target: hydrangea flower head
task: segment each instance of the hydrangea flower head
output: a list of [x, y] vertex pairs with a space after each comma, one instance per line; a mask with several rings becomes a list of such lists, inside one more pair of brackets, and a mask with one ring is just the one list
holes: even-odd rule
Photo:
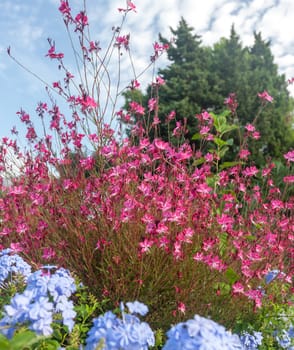
[[172, 327], [167, 333], [168, 339], [162, 350], [222, 350], [224, 349], [229, 350], [242, 350], [243, 348], [238, 336], [226, 331], [224, 327], [211, 320], [195, 315], [194, 318], [183, 323], [180, 323]]
[[25, 280], [31, 273], [31, 266], [24, 261], [19, 255], [15, 254], [13, 254], [13, 251], [9, 248], [1, 251], [0, 252], [0, 283], [3, 283], [7, 278], [13, 274], [25, 276]]
[[[145, 322], [141, 322], [139, 318], [132, 314], [124, 314], [124, 305], [121, 304], [122, 319], [119, 318], [111, 312], [107, 312], [102, 316], [100, 316], [93, 321], [93, 326], [88, 333], [88, 337], [86, 341], [87, 344], [85, 350], [95, 350], [98, 344], [102, 341], [104, 344], [103, 350], [147, 350], [155, 344], [155, 340], [154, 335], [149, 325]], [[148, 310], [147, 306], [138, 302], [128, 303], [127, 304], [129, 311], [133, 313], [146, 314]]]
[[39, 335], [48, 336], [52, 334], [53, 330], [51, 326], [54, 318], [54, 314], [59, 313], [62, 315], [62, 323], [68, 327], [69, 331], [72, 331], [74, 324], [74, 318], [76, 314], [73, 303], [69, 298], [76, 290], [75, 282], [68, 271], [64, 269], [59, 269], [54, 273], [44, 273], [44, 271], [40, 270], [30, 274], [26, 281], [27, 285], [23, 293], [17, 293], [11, 300], [10, 304], [4, 307], [4, 316], [0, 321], [0, 332], [7, 337], [12, 337], [17, 325], [24, 324]]
[[253, 334], [250, 334], [246, 332], [242, 334], [241, 334], [240, 338], [241, 342], [243, 345], [245, 350], [254, 350], [259, 348], [259, 346], [260, 344], [261, 346], [263, 337], [261, 332], [253, 332]]
[[278, 343], [281, 347], [282, 349], [293, 350], [294, 350], [293, 340], [294, 338], [294, 326], [291, 326], [289, 330], [282, 330], [281, 334], [277, 335], [276, 338], [276, 339]]

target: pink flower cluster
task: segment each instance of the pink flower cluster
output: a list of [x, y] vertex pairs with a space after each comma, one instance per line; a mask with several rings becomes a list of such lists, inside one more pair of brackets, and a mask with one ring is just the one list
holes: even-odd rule
[[[92, 238], [92, 248], [102, 252], [112, 247], [113, 239], [107, 239], [107, 230], [122, 235], [127, 224], [131, 229], [135, 224], [140, 236], [134, 235], [138, 256], [142, 257], [153, 249], [159, 249], [165, 254], [172, 256], [175, 261], [182, 262], [192, 258], [196, 264], [205, 264], [212, 270], [222, 273], [232, 267], [239, 275], [239, 280], [233, 289], [233, 294], [239, 292], [256, 301], [259, 306], [261, 302], [261, 295], [253, 289], [268, 271], [275, 268], [285, 272], [285, 280], [290, 281], [293, 276], [294, 251], [293, 246], [294, 216], [287, 214], [294, 210], [294, 200], [283, 201], [278, 189], [272, 185], [265, 197], [253, 179], [261, 172], [254, 166], [238, 165], [220, 172], [214, 189], [206, 181], [213, 176], [213, 165], [209, 160], [198, 167], [188, 165], [198, 156], [187, 143], [177, 148], [157, 138], [151, 143], [148, 138], [142, 138], [136, 147], [127, 139], [121, 145], [110, 136], [108, 143], [100, 151], [100, 155], [109, 166], [95, 172], [95, 157], [81, 157], [76, 160], [65, 150], [72, 141], [80, 150], [82, 139], [77, 132], [67, 133], [64, 152], [66, 156], [60, 160], [53, 155], [46, 140], [35, 142], [36, 154], [33, 158], [29, 155], [22, 156], [24, 166], [19, 177], [14, 179], [12, 186], [1, 185], [3, 195], [0, 201], [1, 233], [4, 242], [17, 243], [26, 254], [41, 251], [43, 257], [64, 257], [63, 247], [67, 245], [69, 236], [76, 232], [78, 241], [82, 244], [87, 241], [88, 232], [96, 232]], [[15, 144], [5, 139], [0, 154], [1, 167], [5, 167], [5, 153], [18, 150]], [[64, 170], [61, 178], [51, 177], [49, 170], [50, 163]], [[267, 171], [263, 170], [264, 180], [271, 181], [271, 166]], [[225, 235], [227, 244], [224, 250], [220, 249], [221, 239]], [[21, 116], [25, 123], [29, 119], [22, 111]], [[65, 234], [57, 235], [55, 230], [62, 230]], [[285, 159], [291, 159], [292, 153], [288, 152]], [[209, 116], [204, 113], [202, 118], [209, 121]], [[28, 140], [33, 142], [32, 135], [27, 135]], [[85, 176], [86, 171], [92, 171], [90, 175]], [[54, 128], [63, 135], [60, 128]], [[101, 223], [105, 227], [101, 233]]]
[[[8, 181], [0, 180], [0, 225], [1, 249], [8, 246], [22, 252], [37, 264], [46, 260], [61, 263], [85, 276], [92, 277], [101, 272], [99, 264], [106, 263], [104, 277], [113, 283], [116, 295], [134, 283], [136, 293], [148, 283], [153, 287], [158, 281], [150, 283], [150, 266], [144, 271], [144, 262], [148, 260], [155, 270], [164, 267], [177, 273], [171, 284], [175, 291], [177, 311], [186, 313], [185, 296], [189, 295], [195, 284], [202, 285], [203, 270], [221, 283], [227, 280], [228, 272], [234, 275], [229, 292], [233, 295], [248, 297], [258, 307], [262, 306], [263, 293], [258, 289], [267, 273], [273, 269], [282, 271], [280, 282], [289, 285], [294, 277], [294, 197], [284, 195], [274, 182], [272, 171], [274, 163], [259, 170], [252, 162], [246, 163], [250, 153], [245, 147], [239, 150], [239, 159], [221, 170], [216, 170], [216, 164], [222, 160], [213, 150], [205, 153], [187, 143], [179, 143], [178, 147], [158, 137], [157, 131], [162, 124], [157, 115], [160, 102], [157, 96], [150, 97], [146, 110], [139, 102], [130, 101], [128, 111], [120, 110], [114, 114], [122, 121], [134, 124], [130, 138], [118, 140], [114, 137], [114, 132], [98, 113], [100, 100], [94, 94], [100, 87], [87, 90], [87, 83], [78, 85], [78, 96], [71, 95], [69, 87], [74, 76], [65, 69], [64, 86], [58, 81], [52, 84], [65, 99], [73, 114], [65, 116], [55, 103], [50, 109], [45, 102], [38, 105], [37, 112], [45, 129], [44, 119], [48, 121], [48, 129], [39, 137], [29, 114], [22, 110], [18, 114], [26, 129], [27, 150], [21, 150], [16, 141], [5, 137], [0, 145], [0, 171], [4, 174], [14, 173], [15, 165], [11, 159], [18, 165], [17, 174]], [[93, 63], [90, 56], [100, 50], [98, 43], [84, 39], [83, 34], [89, 19], [84, 11], [72, 16], [68, 1], [61, 0], [60, 9], [66, 25], [72, 24], [79, 36], [83, 61]], [[214, 116], [205, 111], [196, 115], [201, 143], [221, 141], [215, 134]], [[187, 132], [187, 120], [178, 121], [175, 110], [166, 115], [166, 127], [173, 120], [176, 126], [170, 133], [177, 139]], [[58, 60], [59, 68], [63, 67], [63, 53], [56, 53], [54, 43], [49, 41], [50, 46], [47, 57]], [[128, 49], [129, 37], [117, 33], [112, 44]], [[235, 94], [230, 94], [225, 103], [233, 114], [238, 106]], [[260, 138], [253, 124], [245, 125], [245, 137]], [[169, 47], [155, 42], [152, 62]], [[196, 280], [181, 284], [184, 271], [194, 273]], [[124, 16], [131, 11], [136, 11], [136, 5], [127, 0], [127, 7], [119, 10]], [[294, 150], [283, 155], [289, 167], [294, 160]], [[272, 102], [273, 98], [265, 91], [257, 95], [264, 101]], [[152, 86], [158, 88], [166, 83], [159, 75]], [[138, 88], [139, 82], [134, 77], [129, 86], [130, 90]], [[286, 186], [293, 184], [293, 175], [284, 176]], [[101, 287], [105, 296], [112, 292], [106, 284]], [[103, 67], [93, 75], [96, 84]], [[92, 154], [83, 152], [91, 143]], [[151, 116], [153, 120], [148, 127], [144, 124]], [[156, 271], [158, 276], [165, 281], [162, 271]], [[130, 279], [123, 284], [124, 274]], [[90, 121], [94, 124], [94, 129], [90, 129]], [[150, 130], [155, 136], [150, 139]], [[220, 295], [218, 287], [215, 294]]]

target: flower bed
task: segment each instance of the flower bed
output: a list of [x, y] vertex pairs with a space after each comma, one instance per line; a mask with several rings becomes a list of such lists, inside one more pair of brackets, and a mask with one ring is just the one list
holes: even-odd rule
[[[138, 301], [126, 303], [127, 313], [124, 303], [120, 303], [119, 312], [108, 311], [92, 319], [87, 320], [98, 306], [95, 301], [90, 304], [74, 303], [75, 297], [81, 292], [82, 286], [77, 284], [68, 270], [51, 266], [44, 266], [35, 272], [31, 272], [31, 267], [19, 256], [9, 249], [0, 252], [0, 267], [2, 272], [0, 282], [0, 295], [8, 304], [2, 301], [1, 306], [0, 332], [4, 337], [0, 338], [1, 350], [9, 349], [18, 350], [30, 345], [32, 349], [77, 349], [94, 350], [101, 349], [110, 350], [129, 349], [138, 350], [163, 348], [163, 350], [208, 349], [237, 349], [251, 350], [256, 349], [262, 344], [263, 335], [259, 332], [242, 333], [240, 337], [229, 332], [222, 326], [208, 319], [195, 315], [193, 319], [176, 324], [167, 332], [165, 344], [156, 336], [147, 323], [140, 320], [138, 316], [145, 316], [148, 312], [148, 307]], [[291, 337], [293, 341], [293, 327], [287, 331], [283, 330], [283, 338], [273, 334], [273, 339], [284, 349], [291, 349]], [[28, 332], [33, 330], [34, 334]]]

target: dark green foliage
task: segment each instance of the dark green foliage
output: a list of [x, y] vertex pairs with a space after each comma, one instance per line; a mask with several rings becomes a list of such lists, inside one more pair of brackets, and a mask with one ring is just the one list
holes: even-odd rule
[[[159, 100], [158, 116], [161, 121], [160, 136], [164, 139], [174, 141], [171, 133], [177, 122], [187, 120], [187, 132], [184, 137], [191, 142], [191, 138], [197, 131], [197, 122], [195, 115], [205, 109], [219, 114], [225, 109], [224, 101], [230, 93], [235, 93], [238, 101], [237, 113], [231, 116], [231, 121], [240, 125], [241, 129], [248, 123], [254, 123], [261, 136], [259, 140], [250, 141], [248, 147], [252, 154], [252, 158], [259, 165], [263, 165], [268, 158], [281, 159], [283, 153], [294, 147], [293, 110], [293, 99], [288, 94], [286, 77], [278, 73], [278, 67], [274, 62], [274, 58], [271, 52], [270, 43], [262, 38], [261, 33], [254, 33], [254, 44], [250, 47], [243, 47], [242, 43], [233, 26], [229, 38], [222, 38], [212, 47], [203, 46], [199, 35], [195, 35], [192, 29], [182, 17], [176, 29], [170, 28], [174, 39], [167, 52], [168, 58], [171, 63], [165, 68], [159, 70], [159, 74], [164, 78], [166, 84], [160, 87], [158, 92], [154, 86], [149, 86], [146, 93], [138, 92], [129, 92], [125, 95], [127, 108], [129, 100], [134, 100], [141, 103], [148, 112], [148, 98], [158, 96]], [[242, 141], [237, 131], [233, 131], [228, 137], [233, 137], [235, 147], [228, 152], [227, 160], [235, 156]], [[257, 95], [265, 90], [274, 98], [273, 103], [260, 109], [262, 102]], [[176, 113], [176, 119], [172, 121], [168, 127], [164, 122], [167, 116], [173, 109]], [[169, 42], [159, 34], [160, 41], [164, 44]], [[154, 137], [152, 131], [148, 133], [150, 138]], [[149, 115], [149, 123], [153, 115]]]

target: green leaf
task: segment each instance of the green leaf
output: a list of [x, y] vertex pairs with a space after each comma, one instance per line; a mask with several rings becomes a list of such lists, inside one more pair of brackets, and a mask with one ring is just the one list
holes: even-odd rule
[[26, 330], [15, 335], [10, 342], [10, 346], [11, 350], [21, 350], [31, 345], [37, 341], [38, 339], [37, 335], [33, 332]]
[[61, 342], [63, 338], [63, 336], [60, 330], [61, 329], [54, 329], [52, 336], [57, 340]]
[[11, 348], [9, 344], [9, 342], [6, 337], [4, 337], [1, 333], [0, 335], [0, 349], [3, 350], [11, 350]]
[[214, 122], [214, 126], [217, 132], [221, 133], [224, 131], [222, 131], [227, 124], [226, 123], [226, 118], [223, 116], [219, 116], [213, 115]]
[[229, 147], [227, 146], [225, 146], [222, 148], [221, 149], [218, 155], [219, 155], [220, 158], [223, 158], [225, 154], [229, 149]]
[[226, 141], [227, 145], [232, 146], [234, 144], [234, 140], [231, 138], [227, 140]]
[[214, 188], [219, 179], [219, 177], [216, 173], [216, 175], [212, 176], [206, 178], [206, 181], [207, 185], [213, 188]]
[[229, 267], [226, 271], [225, 273], [225, 277], [226, 277], [230, 285], [232, 285], [241, 278], [239, 276], [232, 268]]
[[203, 157], [201, 158], [195, 159], [193, 162], [193, 166], [197, 166], [203, 164], [205, 160]]
[[219, 249], [221, 257], [223, 257], [225, 255], [227, 248], [227, 242], [228, 234], [224, 232], [222, 233], [220, 233], [219, 238]]
[[195, 133], [192, 137], [191, 139], [194, 140], [198, 140], [202, 138], [203, 136], [199, 133]]
[[226, 125], [222, 125], [221, 130], [219, 131], [222, 135], [228, 132], [238, 129], [238, 126], [233, 124], [232, 125], [224, 124]]
[[222, 170], [228, 168], [233, 167], [237, 165], [242, 164], [242, 162], [237, 161], [233, 161], [231, 162], [225, 162], [220, 165], [220, 170]]
[[251, 241], [255, 241], [256, 239], [257, 238], [253, 235], [248, 235], [247, 237], [246, 235], [246, 240]]
[[42, 345], [44, 349], [49, 350], [58, 350], [56, 349], [60, 348], [60, 344], [56, 341], [49, 338], [48, 339], [44, 339], [44, 342], [43, 340], [41, 347]]
[[221, 147], [228, 144], [227, 141], [220, 139], [222, 138], [214, 137], [214, 142], [216, 145]]
[[221, 294], [222, 295], [226, 295], [230, 294], [231, 288], [232, 287], [228, 284], [224, 282], [218, 282], [214, 284], [214, 288], [215, 290], [219, 290]]

